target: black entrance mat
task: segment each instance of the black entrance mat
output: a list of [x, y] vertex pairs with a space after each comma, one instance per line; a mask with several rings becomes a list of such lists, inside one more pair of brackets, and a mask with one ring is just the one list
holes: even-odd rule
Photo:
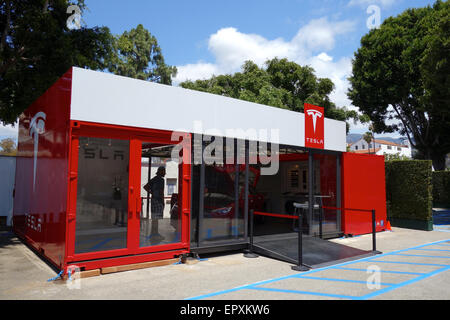
[[[302, 241], [303, 243], [303, 264], [311, 268], [318, 268], [358, 259], [377, 254], [375, 252], [362, 250], [314, 237], [304, 236]], [[296, 264], [298, 260], [298, 239], [296, 234], [279, 236], [271, 236], [255, 237], [254, 242], [254, 251], [262, 255]]]

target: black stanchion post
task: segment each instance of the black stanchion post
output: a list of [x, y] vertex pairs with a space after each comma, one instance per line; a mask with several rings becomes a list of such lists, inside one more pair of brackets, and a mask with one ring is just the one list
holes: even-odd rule
[[374, 208], [372, 211], [372, 240], [373, 252], [377, 254], [381, 254], [381, 252], [376, 250], [376, 212]]
[[323, 210], [322, 205], [319, 209], [319, 236], [321, 240], [323, 236], [323, 225], [322, 227], [323, 223]]
[[298, 261], [298, 265], [290, 267], [295, 271], [301, 271], [301, 272], [310, 270], [309, 269], [309, 268], [303, 265], [303, 249], [302, 245], [303, 227], [302, 215], [300, 213], [300, 208], [294, 204], [296, 210], [298, 214]]
[[250, 240], [249, 247], [248, 249], [244, 251], [244, 257], [249, 258], [256, 258], [259, 256], [253, 252], [254, 230], [254, 209], [250, 210]]
[[373, 208], [372, 213], [372, 237], [373, 251], [376, 251], [376, 222], [375, 211]]

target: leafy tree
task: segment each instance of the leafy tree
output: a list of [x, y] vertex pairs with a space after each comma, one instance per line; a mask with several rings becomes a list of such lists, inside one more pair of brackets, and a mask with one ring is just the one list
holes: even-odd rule
[[115, 74], [139, 79], [152, 81], [170, 85], [172, 82], [172, 77], [176, 76], [177, 71], [176, 67], [166, 65], [160, 48], [155, 37], [151, 35], [149, 31], [144, 28], [140, 23], [136, 28], [129, 31], [125, 31], [122, 35], [114, 37], [114, 54], [109, 64], [108, 69]]
[[[379, 29], [373, 29], [361, 39], [361, 46], [355, 54], [353, 65], [353, 73], [350, 79], [351, 87], [347, 95], [353, 104], [372, 120], [376, 133], [399, 131], [400, 134], [407, 136], [412, 146], [417, 149], [422, 158], [432, 160], [435, 170], [443, 170], [445, 166], [445, 155], [450, 152], [450, 71], [449, 67], [450, 33], [450, 1], [443, 2], [438, 0], [434, 5], [416, 9], [409, 9], [398, 16], [386, 19]], [[400, 122], [388, 121], [395, 119]]]
[[13, 139], [9, 138], [5, 138], [5, 139], [0, 140], [0, 149], [1, 147], [0, 155], [5, 155], [12, 156], [16, 155], [17, 151], [17, 147], [15, 142]]
[[[231, 75], [218, 75], [206, 80], [186, 81], [180, 84], [184, 88], [206, 92], [230, 97], [280, 108], [286, 109], [303, 113], [304, 107], [304, 103], [308, 103], [324, 107], [326, 117], [343, 121], [353, 118], [354, 120], [358, 119], [357, 113], [343, 108], [337, 108], [335, 104], [330, 100], [329, 95], [334, 89], [334, 84], [329, 78], [317, 78], [312, 68], [308, 66], [301, 66], [286, 59], [281, 59], [275, 58], [266, 62], [266, 68], [261, 68], [251, 61], [245, 62], [241, 71]], [[350, 126], [347, 122], [347, 132]]]
[[70, 30], [67, 26], [68, 18], [72, 15], [67, 13], [68, 7], [73, 4], [78, 4], [82, 14], [86, 7], [83, 0], [75, 2], [65, 0], [5, 0], [0, 2], [0, 121], [4, 123], [14, 123], [21, 112], [25, 109], [72, 66], [94, 69], [105, 69], [111, 53], [111, 44], [112, 38], [107, 27], [99, 27], [74, 29]]
[[167, 84], [171, 84], [171, 77], [176, 74], [176, 68], [165, 65], [160, 49], [155, 38], [140, 25], [128, 32], [124, 32], [121, 36], [113, 36], [107, 27], [98, 27], [88, 28], [82, 25], [77, 30], [67, 27], [69, 19], [73, 13], [66, 13], [70, 5], [77, 5], [82, 16], [86, 8], [84, 0], [73, 1], [67, 0], [5, 0], [0, 3], [0, 122], [12, 125], [20, 114], [72, 66], [97, 70], [108, 70], [116, 74]]
[[400, 155], [400, 153], [396, 153], [394, 154], [384, 154], [385, 162], [388, 161], [410, 161], [411, 159], [404, 155]]

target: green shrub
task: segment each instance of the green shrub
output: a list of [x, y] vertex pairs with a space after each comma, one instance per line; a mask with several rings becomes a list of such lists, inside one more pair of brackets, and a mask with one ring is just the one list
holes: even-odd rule
[[411, 160], [407, 161], [388, 161], [385, 163], [386, 177], [387, 207], [389, 220], [407, 220], [432, 221], [432, 163], [428, 160]]
[[432, 173], [433, 198], [433, 207], [443, 207], [450, 208], [450, 171], [436, 171]]

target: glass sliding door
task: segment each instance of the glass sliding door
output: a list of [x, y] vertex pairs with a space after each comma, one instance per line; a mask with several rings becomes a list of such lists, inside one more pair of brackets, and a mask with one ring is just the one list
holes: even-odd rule
[[87, 137], [79, 137], [78, 174], [76, 212], [75, 254], [122, 249], [127, 247], [128, 221], [128, 198], [129, 176], [129, 152], [130, 145], [128, 140]]
[[141, 207], [139, 241], [139, 247], [146, 247], [177, 243], [181, 242], [181, 203], [182, 185], [181, 181], [182, 171], [181, 158], [173, 159], [172, 156], [173, 145], [165, 145], [147, 142], [142, 142], [141, 163]]
[[322, 232], [323, 236], [334, 236], [341, 232], [341, 211], [336, 209], [341, 206], [340, 187], [340, 155], [330, 154], [316, 154], [313, 155], [314, 161], [314, 173], [315, 177], [314, 182], [314, 202], [316, 210], [313, 210], [313, 214], [310, 232], [313, 235], [319, 235], [320, 231], [320, 221], [322, 221]]
[[203, 137], [203, 146], [200, 163], [193, 166], [192, 181], [192, 205], [191, 228], [191, 244], [196, 247], [211, 246], [245, 241], [246, 230], [245, 179], [245, 141], [238, 141], [234, 139], [225, 139], [221, 137]]

